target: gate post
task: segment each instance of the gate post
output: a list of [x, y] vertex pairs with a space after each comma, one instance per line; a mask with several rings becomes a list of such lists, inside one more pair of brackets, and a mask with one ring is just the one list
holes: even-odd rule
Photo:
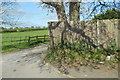
[[30, 36], [28, 36], [28, 43], [30, 46]]

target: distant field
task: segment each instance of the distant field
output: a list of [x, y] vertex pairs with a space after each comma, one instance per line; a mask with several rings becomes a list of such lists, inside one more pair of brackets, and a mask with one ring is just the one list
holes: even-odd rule
[[[26, 39], [28, 38], [24, 36], [32, 36], [30, 37], [35, 36], [49, 35], [48, 34], [48, 30], [40, 30], [38, 31], [33, 31], [19, 32], [6, 33], [2, 33], [2, 43], [3, 41], [2, 46], [2, 52], [5, 52], [13, 50], [25, 48], [30, 47], [35, 45], [28, 45], [27, 41], [21, 41], [13, 42], [9, 42], [13, 40], [13, 41], [16, 40], [21, 40]], [[34, 44], [37, 45], [39, 44]]]
[[40, 30], [38, 31], [30, 31], [22, 32], [18, 32], [6, 33], [2, 33], [2, 37], [9, 37], [14, 36], [12, 37], [21, 36], [31, 36], [44, 35], [48, 35], [48, 30]]

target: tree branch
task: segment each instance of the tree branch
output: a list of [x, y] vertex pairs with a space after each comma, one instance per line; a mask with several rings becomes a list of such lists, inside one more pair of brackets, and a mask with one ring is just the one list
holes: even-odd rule
[[41, 1], [46, 4], [51, 6], [56, 7], [61, 5], [61, 2], [48, 2], [44, 0]]

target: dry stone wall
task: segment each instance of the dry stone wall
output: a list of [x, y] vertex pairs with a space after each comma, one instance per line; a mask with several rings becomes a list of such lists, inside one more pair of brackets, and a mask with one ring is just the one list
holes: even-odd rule
[[58, 42], [59, 41], [62, 39], [72, 43], [78, 41], [80, 41], [84, 39], [84, 40], [88, 40], [89, 43], [90, 41], [90, 45], [91, 45], [95, 44], [94, 45], [106, 47], [107, 44], [108, 46], [111, 41], [115, 41], [118, 47], [120, 48], [120, 19], [114, 19], [110, 20], [105, 20], [89, 21], [80, 21], [76, 22], [70, 21], [68, 23], [66, 22], [50, 22], [48, 23], [49, 27], [50, 42], [50, 46], [55, 46]]

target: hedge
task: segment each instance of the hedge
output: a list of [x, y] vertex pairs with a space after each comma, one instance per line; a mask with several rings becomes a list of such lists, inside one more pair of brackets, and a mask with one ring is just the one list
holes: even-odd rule
[[7, 28], [0, 30], [1, 33], [14, 32], [20, 32], [29, 31], [42, 30], [47, 30], [49, 28], [24, 28], [12, 29], [5, 29]]

